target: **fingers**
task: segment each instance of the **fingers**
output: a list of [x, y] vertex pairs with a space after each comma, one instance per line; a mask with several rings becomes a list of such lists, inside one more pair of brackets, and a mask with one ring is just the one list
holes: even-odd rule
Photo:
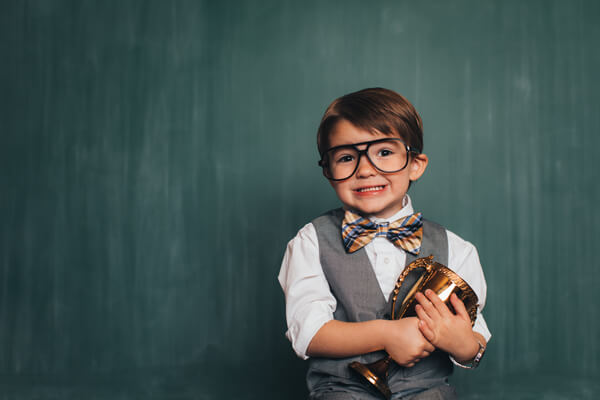
[[[433, 319], [439, 318], [440, 314], [439, 311], [431, 300], [421, 292], [418, 292], [415, 296], [415, 298], [430, 318]], [[434, 292], [434, 296], [437, 297], [437, 296]], [[431, 290], [427, 290], [426, 293], [430, 291]]]
[[427, 343], [424, 347], [425, 351], [429, 353], [432, 353], [436, 348], [433, 344], [429, 343]]
[[430, 289], [425, 290], [425, 295], [430, 302], [432, 303], [436, 310], [440, 315], [445, 317], [451, 313], [446, 305], [435, 292]]
[[430, 355], [430, 352], [428, 351], [423, 351], [419, 356], [415, 358], [408, 364], [406, 364], [407, 367], [411, 367], [414, 366], [414, 365]]
[[431, 351], [423, 350], [420, 354], [416, 356], [411, 360], [406, 363], [399, 365], [402, 365], [409, 368], [414, 366], [423, 359], [429, 356], [433, 350]]
[[435, 333], [430, 327], [429, 323], [424, 320], [420, 320], [418, 325], [419, 329], [425, 338], [429, 342], [435, 342], [436, 337]]
[[423, 306], [420, 304], [415, 305], [415, 310], [417, 314], [418, 319], [427, 323], [428, 325], [433, 326], [433, 320], [425, 310]]
[[419, 321], [418, 327], [426, 340], [423, 344], [423, 348], [425, 352], [431, 353], [435, 350], [435, 346], [433, 344], [436, 338], [436, 335], [434, 331], [427, 322], [423, 321]]
[[451, 296], [450, 300], [454, 309], [455, 310], [457, 315], [464, 319], [469, 321], [470, 323], [470, 316], [464, 305], [464, 304], [458, 297], [454, 292]]

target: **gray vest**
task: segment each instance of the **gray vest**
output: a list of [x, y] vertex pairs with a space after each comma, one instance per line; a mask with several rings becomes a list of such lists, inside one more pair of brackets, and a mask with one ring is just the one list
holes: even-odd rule
[[[344, 249], [341, 234], [341, 225], [344, 214], [343, 209], [336, 209], [325, 214], [312, 221], [318, 237], [320, 261], [331, 290], [337, 301], [337, 307], [333, 315], [336, 320], [351, 322], [358, 322], [376, 319], [389, 318], [391, 304], [389, 299], [385, 299], [364, 248], [348, 255]], [[371, 363], [387, 356], [381, 351], [359, 356], [339, 359], [321, 358], [315, 357], [310, 359], [307, 375], [308, 386], [311, 396], [326, 391], [350, 392], [365, 399], [379, 399], [378, 395], [373, 395], [357, 374], [347, 366], [351, 362]], [[438, 350], [411, 368], [405, 368], [391, 362], [388, 380], [389, 387], [393, 393], [413, 389], [425, 389], [442, 384], [452, 372], [452, 365], [447, 354]], [[434, 260], [447, 266], [448, 256], [448, 244], [446, 231], [442, 226], [424, 219], [423, 232], [423, 240], [419, 257], [434, 255]], [[408, 275], [400, 291], [397, 304], [401, 304], [403, 298], [422, 272], [416, 269]], [[415, 256], [407, 253], [406, 265], [415, 260]]]

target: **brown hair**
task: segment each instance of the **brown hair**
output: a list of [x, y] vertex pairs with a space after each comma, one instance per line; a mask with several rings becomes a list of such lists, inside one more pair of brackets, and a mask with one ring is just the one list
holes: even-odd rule
[[423, 148], [423, 131], [421, 118], [411, 103], [401, 95], [391, 90], [382, 88], [368, 88], [342, 96], [331, 103], [323, 115], [317, 134], [317, 145], [321, 157], [329, 146], [329, 135], [339, 120], [346, 120], [357, 127], [374, 133], [379, 132], [389, 136], [396, 135], [405, 140], [406, 144], [422, 152]]

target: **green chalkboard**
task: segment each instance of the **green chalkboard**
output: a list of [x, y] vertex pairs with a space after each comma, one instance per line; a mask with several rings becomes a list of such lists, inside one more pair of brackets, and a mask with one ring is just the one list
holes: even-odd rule
[[423, 116], [429, 167], [423, 179], [411, 189], [414, 204], [428, 216], [476, 244], [488, 282], [488, 303], [484, 314], [494, 337], [479, 371], [457, 371], [454, 379], [462, 398], [516, 398], [591, 399], [600, 396], [600, 306], [596, 293], [600, 276], [595, 249], [600, 238], [598, 159], [600, 112], [599, 2], [495, 1], [117, 1], [3, 1], [0, 24], [0, 399], [304, 399], [307, 395], [304, 382], [305, 363], [296, 357], [286, 339], [283, 296], [276, 279], [286, 243], [304, 223], [339, 204], [317, 167], [316, 128], [324, 108], [337, 96], [365, 87], [382, 86], [396, 90], [412, 101]]

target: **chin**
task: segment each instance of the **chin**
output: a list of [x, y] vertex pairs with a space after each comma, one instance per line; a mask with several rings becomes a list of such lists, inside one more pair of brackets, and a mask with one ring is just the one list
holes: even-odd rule
[[378, 218], [384, 218], [392, 215], [396, 212], [394, 211], [390, 211], [384, 208], [374, 207], [354, 207], [353, 209], [357, 210], [360, 214], [365, 215], [374, 216]]

